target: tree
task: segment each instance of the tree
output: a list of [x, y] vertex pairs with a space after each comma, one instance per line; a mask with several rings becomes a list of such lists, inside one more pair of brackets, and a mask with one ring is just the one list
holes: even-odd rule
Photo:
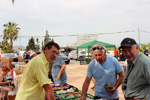
[[44, 41], [44, 47], [48, 42], [53, 41], [55, 40], [51, 39], [49, 33], [48, 35], [48, 30], [46, 30], [46, 33]]
[[53, 41], [54, 43], [54, 41], [53, 37], [51, 41]]
[[9, 22], [9, 23], [2, 25], [6, 28], [3, 30], [4, 37], [3, 35], [3, 40], [5, 41], [10, 40], [10, 49], [13, 49], [13, 41], [17, 40], [18, 36], [18, 33], [20, 28], [16, 26], [19, 25], [13, 22]]
[[46, 30], [46, 33], [44, 41], [44, 45], [45, 45], [51, 40], [48, 33], [48, 30]]
[[9, 46], [10, 45], [7, 41], [3, 41], [0, 43], [0, 47], [2, 50], [2, 52], [7, 53], [13, 52], [12, 48], [11, 50]]
[[32, 36], [31, 39], [30, 38], [27, 46], [26, 47], [27, 52], [28, 50], [32, 50], [35, 51], [36, 47], [35, 49], [35, 45], [34, 38]]
[[44, 49], [43, 40], [42, 42], [42, 51]]
[[40, 49], [39, 40], [40, 39], [36, 38], [36, 43], [35, 47], [36, 49]]

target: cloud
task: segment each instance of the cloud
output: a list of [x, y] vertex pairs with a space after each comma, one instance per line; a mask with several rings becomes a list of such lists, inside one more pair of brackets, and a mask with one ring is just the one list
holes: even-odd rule
[[[150, 7], [150, 1], [148, 0], [92, 0], [94, 1], [88, 0], [56, 0], [58, 1], [50, 0], [15, 0], [15, 4], [13, 5], [12, 6], [11, 0], [1, 0], [0, 3], [0, 10], [1, 14], [0, 19], [0, 35], [2, 34], [3, 26], [3, 24], [7, 23], [10, 21], [17, 23], [21, 29], [19, 34], [26, 36], [44, 36], [45, 34], [46, 28], [49, 32], [50, 36], [57, 35], [80, 35], [103, 33], [109, 33], [113, 32], [133, 30], [137, 30], [137, 27], [141, 27], [139, 28], [143, 30], [149, 31], [150, 23], [149, 17], [150, 17], [149, 11]], [[124, 37], [129, 36], [133, 37], [138, 40], [138, 38], [135, 33], [129, 33], [127, 34], [103, 35], [99, 35], [99, 40], [110, 43], [119, 44], [119, 43]], [[56, 37], [58, 38], [53, 38], [61, 45], [69, 45], [77, 41], [76, 37]], [[25, 47], [27, 45], [29, 37], [28, 38], [22, 37], [21, 45], [22, 43]], [[143, 39], [145, 35], [142, 35], [141, 43], [142, 42], [150, 42], [147, 38], [147, 40]], [[44, 38], [40, 38], [40, 43], [43, 39]], [[15, 44], [16, 44], [20, 42], [16, 41]]]

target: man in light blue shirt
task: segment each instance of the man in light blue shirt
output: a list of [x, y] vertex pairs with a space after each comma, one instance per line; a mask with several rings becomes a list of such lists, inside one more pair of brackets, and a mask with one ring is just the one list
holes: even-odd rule
[[[119, 100], [118, 89], [118, 88], [122, 82], [122, 81], [124, 77], [123, 69], [121, 65], [119, 63], [116, 58], [112, 57], [106, 55], [106, 50], [104, 45], [102, 44], [95, 44], [92, 48], [96, 59], [90, 62], [89, 67], [88, 65], [87, 75], [82, 88], [82, 95], [80, 99], [81, 100], [86, 100], [86, 93], [88, 89], [91, 79], [93, 76], [95, 79], [95, 95], [94, 99], [100, 99], [102, 98], [104, 100]], [[105, 85], [109, 83], [112, 87], [112, 89], [109, 89], [105, 88]], [[117, 75], [119, 75], [118, 79], [117, 80]]]

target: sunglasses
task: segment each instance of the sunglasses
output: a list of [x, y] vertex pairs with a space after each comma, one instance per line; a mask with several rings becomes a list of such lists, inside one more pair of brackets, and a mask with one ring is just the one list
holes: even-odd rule
[[94, 52], [97, 48], [97, 50], [101, 50], [105, 48], [101, 47], [97, 46], [98, 47], [93, 47], [92, 49]]

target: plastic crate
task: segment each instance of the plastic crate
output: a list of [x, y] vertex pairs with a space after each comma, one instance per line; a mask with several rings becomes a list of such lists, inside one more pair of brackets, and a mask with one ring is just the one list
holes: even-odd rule
[[[63, 94], [58, 94], [54, 93], [55, 97], [59, 98], [56, 100], [74, 100], [80, 98], [81, 96], [74, 97], [70, 98], [64, 98], [60, 96]], [[94, 97], [93, 95], [86, 93], [86, 97], [87, 97], [91, 99], [95, 98]], [[79, 92], [81, 95], [82, 91], [80, 90], [76, 89], [75, 92]], [[70, 94], [68, 93], [63, 93], [66, 94]]]

